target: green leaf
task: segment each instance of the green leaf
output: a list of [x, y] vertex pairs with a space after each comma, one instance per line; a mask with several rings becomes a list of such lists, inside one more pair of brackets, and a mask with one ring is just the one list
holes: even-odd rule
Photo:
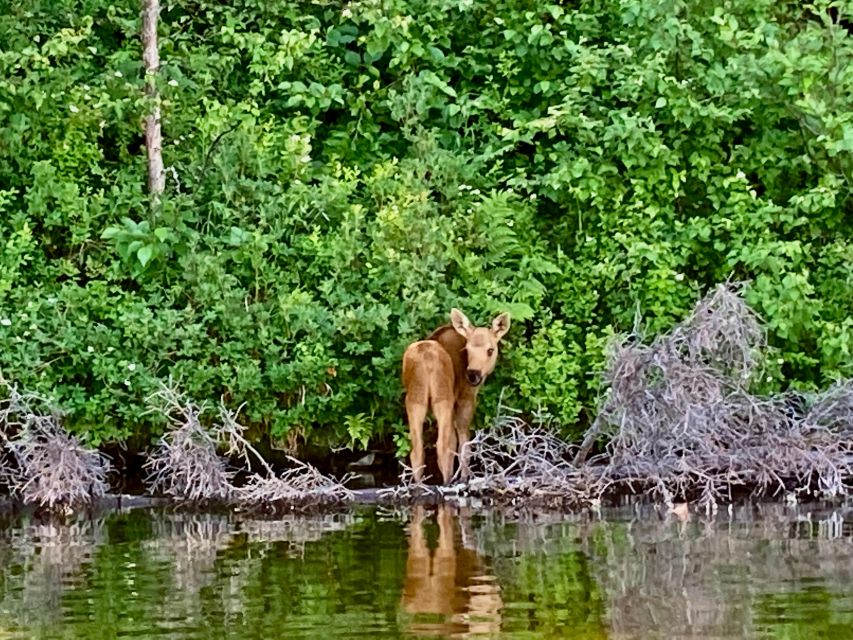
[[143, 268], [147, 266], [154, 254], [154, 245], [145, 245], [138, 249], [136, 254], [139, 261]]
[[428, 84], [438, 89], [450, 97], [456, 98], [457, 96], [455, 90], [442, 80], [432, 71], [424, 71], [419, 76]]
[[353, 66], [357, 66], [361, 64], [361, 55], [357, 52], [347, 50], [344, 55], [344, 59], [347, 64]]
[[378, 60], [383, 54], [388, 46], [387, 38], [370, 38], [366, 44], [366, 52], [372, 61]]
[[433, 61], [438, 62], [443, 62], [445, 59], [445, 55], [443, 51], [437, 47], [431, 45], [426, 48], [430, 55]]
[[232, 226], [230, 230], [229, 243], [234, 246], [238, 246], [242, 244], [247, 239], [248, 235], [244, 230], [238, 227], [234, 227]]
[[100, 238], [106, 240], [115, 238], [119, 234], [125, 231], [119, 227], [111, 226], [105, 229], [101, 234]]
[[513, 321], [524, 321], [530, 319], [534, 316], [534, 311], [532, 307], [526, 303], [516, 302], [510, 302], [503, 305], [503, 309], [509, 312]]

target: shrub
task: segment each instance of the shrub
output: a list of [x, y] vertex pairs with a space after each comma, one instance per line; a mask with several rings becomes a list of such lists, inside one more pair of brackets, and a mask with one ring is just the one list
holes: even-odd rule
[[505, 359], [484, 395], [480, 420], [493, 413], [502, 385], [512, 405], [528, 412], [545, 408], [576, 434], [595, 404], [606, 336], [632, 328], [635, 316], [647, 318], [646, 332], [670, 329], [699, 293], [730, 277], [752, 281], [745, 296], [767, 322], [773, 348], [762, 390], [820, 385], [852, 371], [850, 184], [853, 146], [851, 43], [845, 6], [823, 1], [810, 5], [754, 0], [731, 4], [682, 0], [660, 3], [582, 1], [571, 7], [523, 2], [368, 0], [344, 5], [175, 0], [161, 13], [161, 88], [168, 189], [158, 210], [148, 207], [140, 120], [146, 109], [142, 88], [138, 2], [64, 1], [11, 7], [0, 19], [0, 243], [0, 367], [6, 376], [68, 408], [70, 428], [91, 444], [119, 438], [146, 445], [164, 429], [144, 413], [145, 398], [172, 376], [192, 398], [246, 407], [255, 438], [301, 436], [322, 445], [402, 433], [398, 360], [405, 344], [442, 324], [451, 305], [482, 321], [504, 308], [515, 316]]

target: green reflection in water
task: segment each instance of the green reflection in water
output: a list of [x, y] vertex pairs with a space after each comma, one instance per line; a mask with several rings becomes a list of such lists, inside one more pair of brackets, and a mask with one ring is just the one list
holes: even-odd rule
[[853, 595], [837, 593], [820, 586], [803, 586], [800, 590], [766, 594], [759, 597], [756, 607], [756, 624], [762, 630], [765, 637], [783, 640], [811, 640], [815, 638], [853, 638]]
[[681, 522], [654, 512], [618, 512], [601, 521], [579, 516], [532, 517], [522, 522], [509, 521], [498, 513], [475, 514], [445, 507], [393, 512], [365, 509], [335, 515], [258, 520], [242, 516], [190, 515], [137, 511], [61, 525], [24, 520], [0, 528], [0, 638], [103, 638], [126, 637], [213, 638], [404, 638], [408, 637], [607, 638], [736, 637], [777, 638], [853, 637], [853, 599], [850, 530], [837, 513], [809, 515], [810, 527], [800, 526], [803, 515], [779, 506]]
[[577, 610], [586, 621], [581, 626], [601, 629], [600, 606], [593, 617], [586, 603], [595, 589], [579, 550], [552, 555], [518, 553], [499, 558], [504, 575], [498, 575], [485, 547], [491, 534], [511, 535], [514, 529], [442, 507], [430, 510], [416, 509], [410, 514], [388, 514], [367, 510], [327, 517], [260, 520], [233, 517], [170, 514], [136, 511], [66, 526], [21, 522], [7, 529], [0, 551], [0, 637], [138, 637], [381, 638], [508, 634], [514, 637], [541, 637], [541, 633], [558, 635]]

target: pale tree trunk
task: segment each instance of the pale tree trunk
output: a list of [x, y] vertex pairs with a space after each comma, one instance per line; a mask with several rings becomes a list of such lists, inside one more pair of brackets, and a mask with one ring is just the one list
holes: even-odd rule
[[154, 204], [158, 203], [165, 186], [165, 174], [162, 156], [162, 143], [160, 99], [156, 83], [156, 76], [160, 66], [157, 33], [157, 27], [160, 10], [160, 0], [142, 0], [142, 28], [143, 62], [145, 73], [146, 95], [151, 101], [151, 112], [144, 118], [148, 172], [148, 190]]

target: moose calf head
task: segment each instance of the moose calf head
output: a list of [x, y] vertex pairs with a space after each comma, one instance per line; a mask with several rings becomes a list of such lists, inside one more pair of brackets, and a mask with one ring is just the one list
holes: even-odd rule
[[452, 328], [466, 339], [465, 353], [467, 362], [465, 372], [465, 380], [473, 387], [478, 387], [494, 369], [497, 360], [498, 350], [498, 343], [510, 328], [510, 317], [508, 313], [503, 313], [494, 318], [490, 327], [474, 327], [467, 317], [460, 310], [453, 308], [450, 315]]

